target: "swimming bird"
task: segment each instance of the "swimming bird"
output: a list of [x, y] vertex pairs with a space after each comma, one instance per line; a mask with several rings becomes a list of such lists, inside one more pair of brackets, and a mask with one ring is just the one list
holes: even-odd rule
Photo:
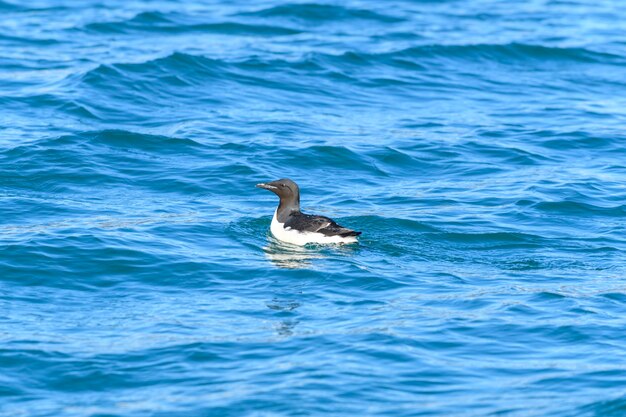
[[356, 237], [362, 233], [341, 226], [331, 219], [323, 216], [305, 214], [300, 211], [300, 194], [298, 185], [290, 179], [281, 179], [272, 182], [256, 184], [256, 187], [266, 189], [276, 194], [280, 199], [279, 205], [274, 214], [270, 229], [273, 235], [279, 240], [300, 246], [310, 243], [354, 243], [358, 241]]

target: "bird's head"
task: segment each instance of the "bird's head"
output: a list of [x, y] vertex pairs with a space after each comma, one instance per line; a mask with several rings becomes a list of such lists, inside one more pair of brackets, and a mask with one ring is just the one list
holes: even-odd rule
[[295, 182], [289, 179], [281, 179], [270, 182], [257, 184], [256, 187], [266, 189], [278, 195], [281, 201], [281, 205], [285, 205], [290, 206], [296, 209], [299, 209], [299, 188]]

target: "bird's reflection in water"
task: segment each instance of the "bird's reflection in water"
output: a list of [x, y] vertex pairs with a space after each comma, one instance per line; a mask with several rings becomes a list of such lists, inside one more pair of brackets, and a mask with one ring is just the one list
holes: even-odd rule
[[324, 255], [314, 247], [312, 248], [294, 245], [282, 242], [268, 235], [268, 244], [263, 249], [267, 258], [275, 265], [281, 268], [296, 269], [310, 268], [312, 264], [311, 260], [324, 258]]
[[[351, 245], [341, 246], [334, 245], [330, 246], [308, 245], [303, 247], [282, 242], [268, 234], [268, 243], [263, 249], [266, 256], [273, 264], [280, 268], [297, 269], [311, 268], [314, 260], [338, 255], [342, 256], [354, 254], [358, 250], [358, 246]], [[274, 311], [278, 320], [275, 327], [276, 332], [279, 336], [286, 337], [292, 336], [296, 331], [296, 327], [300, 324], [299, 315], [296, 311], [300, 306], [300, 303], [292, 297], [275, 297], [272, 301], [267, 303], [267, 307]], [[301, 295], [301, 291], [296, 292]]]
[[274, 298], [271, 303], [267, 303], [267, 307], [276, 312], [276, 316], [281, 318], [276, 325], [276, 331], [279, 336], [290, 336], [294, 334], [295, 327], [299, 324], [299, 320], [296, 319], [297, 315], [295, 311], [301, 304], [291, 299], [284, 299]]
[[276, 328], [276, 331], [279, 336], [287, 337], [288, 336], [292, 336], [294, 333], [295, 327], [299, 324], [299, 320], [284, 320], [279, 322]]

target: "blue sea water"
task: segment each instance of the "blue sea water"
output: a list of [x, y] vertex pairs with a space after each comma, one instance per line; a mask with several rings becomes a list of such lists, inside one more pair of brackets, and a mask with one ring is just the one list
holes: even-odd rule
[[[338, 2], [130, 0], [0, 0], [0, 415], [5, 416], [585, 416], [625, 416], [626, 407], [626, 2], [604, 0], [348, 1]], [[278, 199], [254, 184], [283, 177], [293, 178], [301, 187], [303, 208], [364, 232], [358, 246], [293, 248], [274, 241], [267, 230]]]

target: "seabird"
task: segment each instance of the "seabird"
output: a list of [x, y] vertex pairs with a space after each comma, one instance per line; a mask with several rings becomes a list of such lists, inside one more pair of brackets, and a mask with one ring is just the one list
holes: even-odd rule
[[266, 189], [276, 194], [280, 199], [279, 205], [274, 214], [270, 229], [272, 233], [277, 239], [293, 244], [302, 246], [308, 243], [354, 243], [358, 241], [356, 237], [362, 233], [341, 226], [331, 219], [323, 216], [303, 214], [300, 210], [300, 197], [299, 188], [295, 182], [289, 179], [281, 179], [272, 182], [256, 184], [256, 187]]

